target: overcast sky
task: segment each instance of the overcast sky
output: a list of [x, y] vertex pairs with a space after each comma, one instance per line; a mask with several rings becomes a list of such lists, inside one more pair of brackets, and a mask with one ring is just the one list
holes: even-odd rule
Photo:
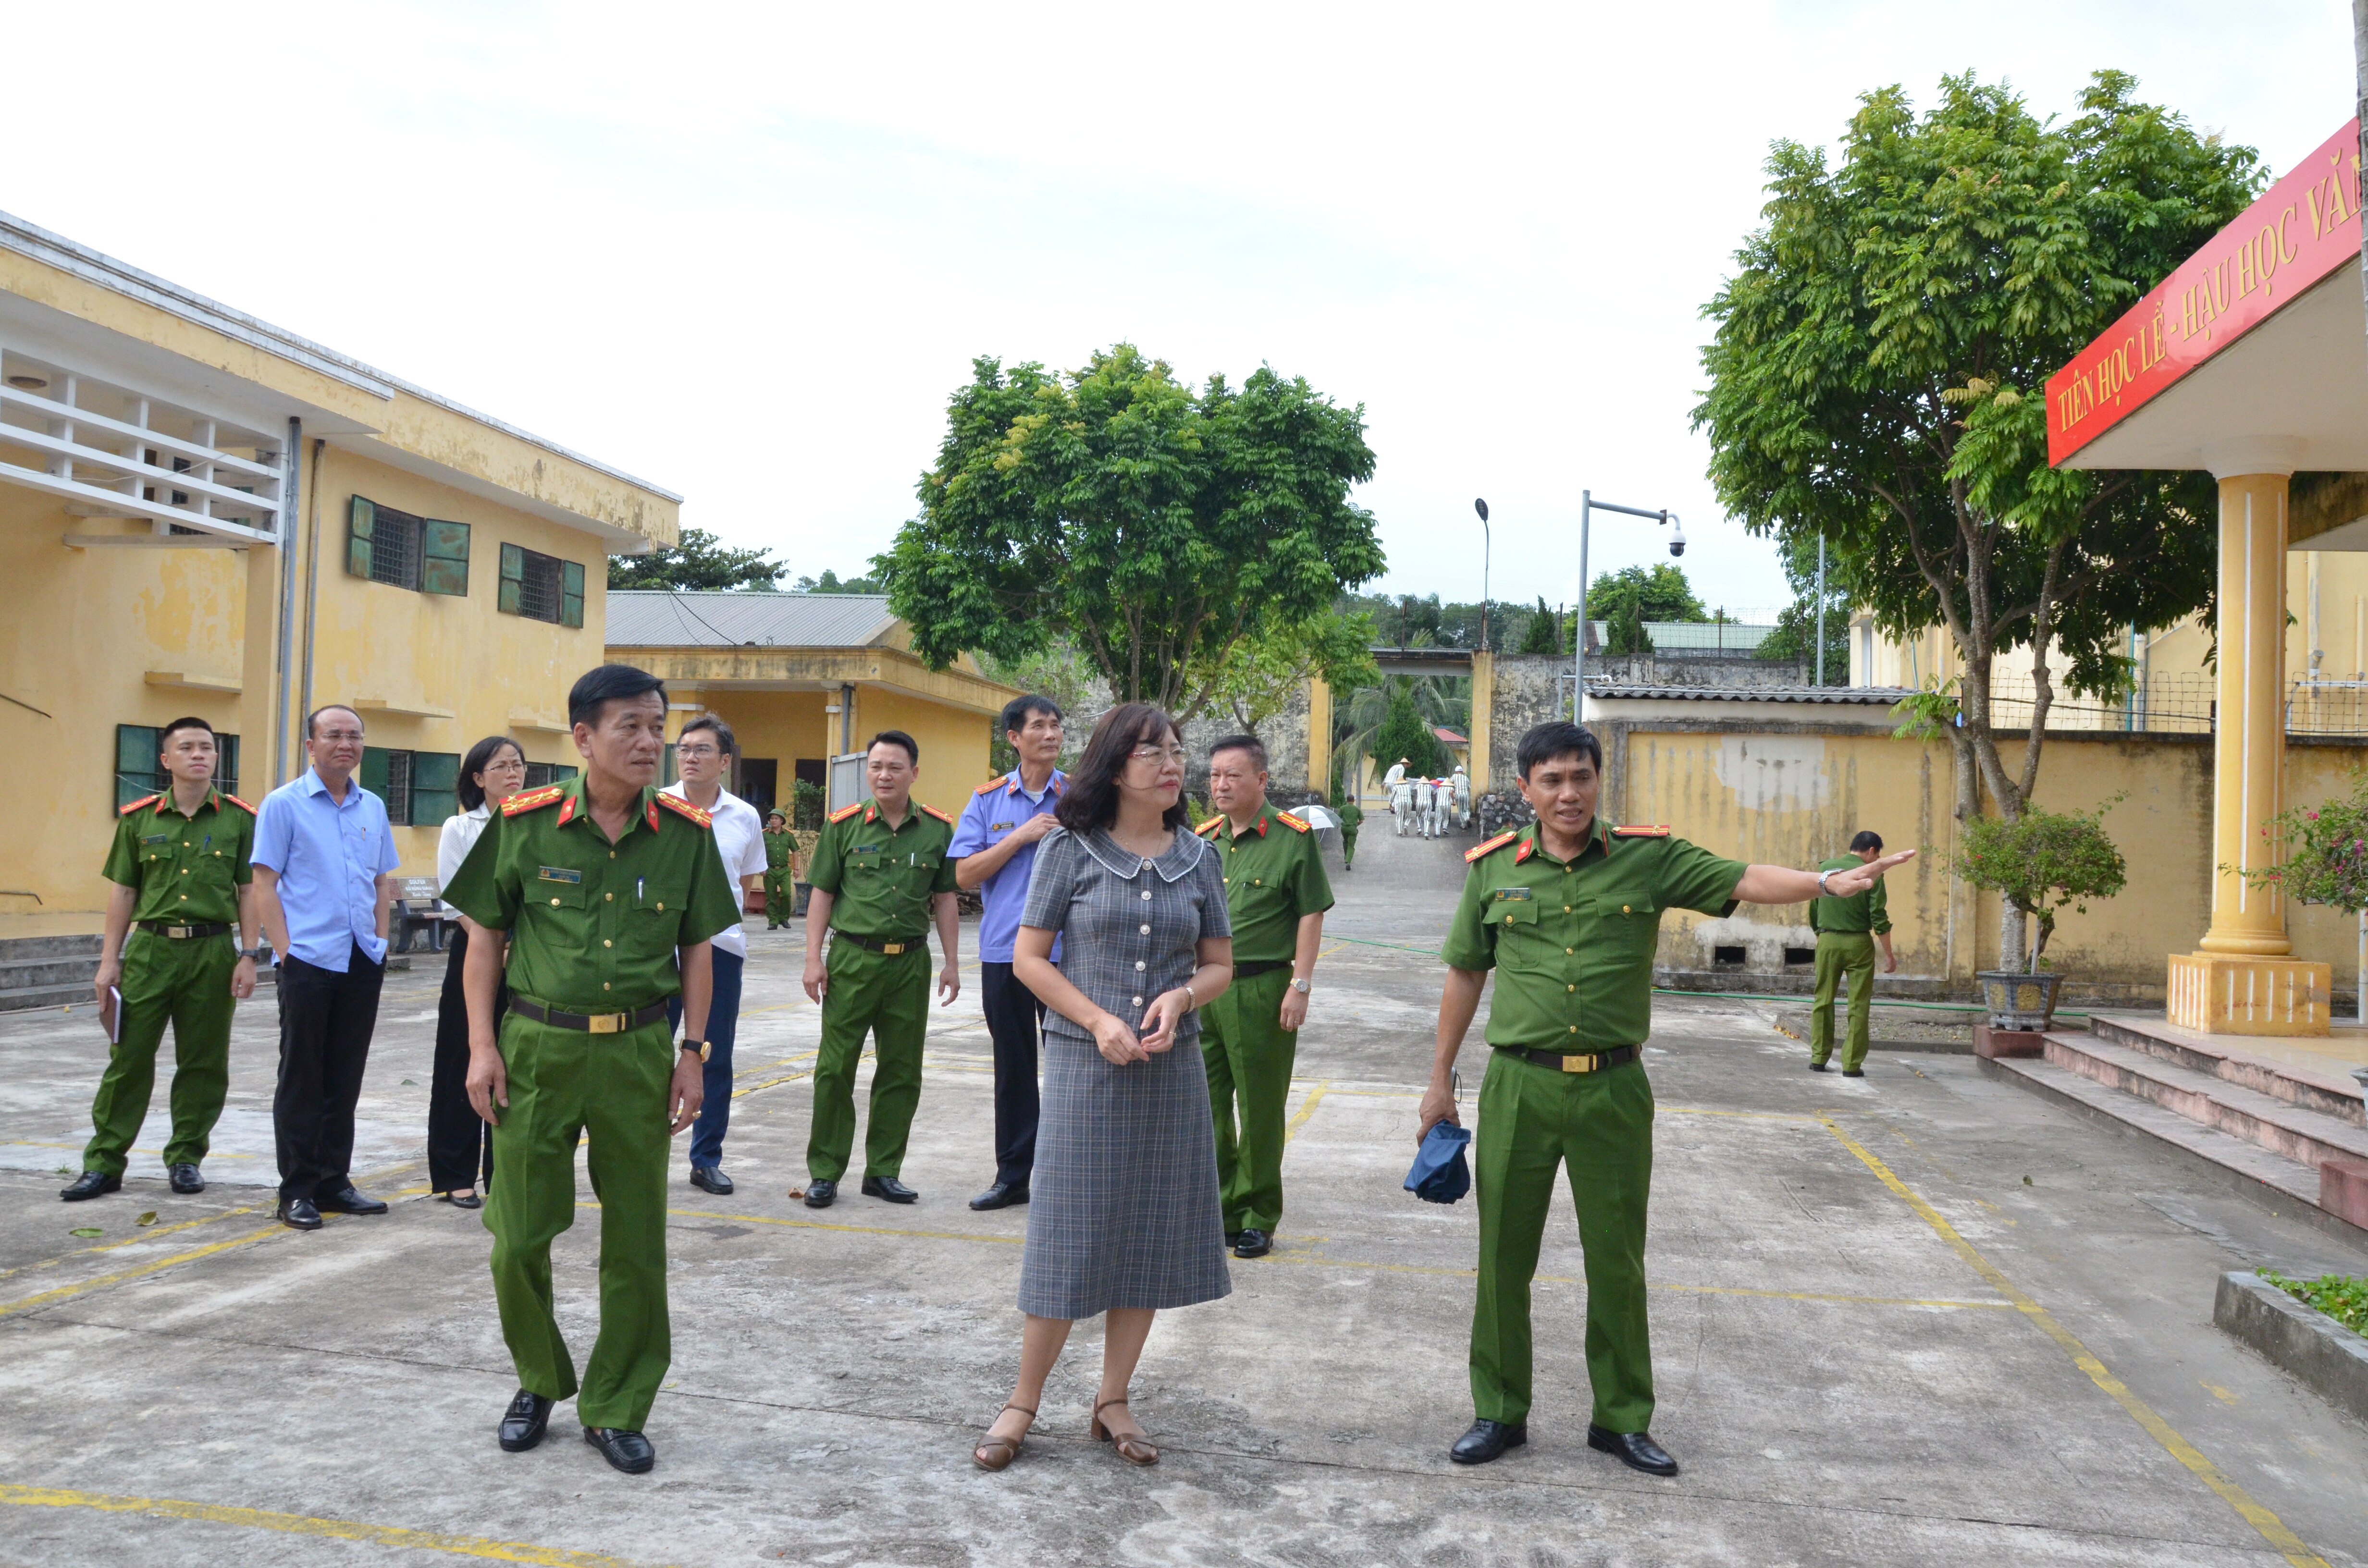
[[[1120, 338], [1171, 361], [1189, 381], [1269, 364], [1366, 412], [1379, 473], [1360, 497], [1379, 517], [1391, 590], [1477, 597], [1483, 561], [1473, 496], [1491, 502], [1497, 597], [1574, 596], [1579, 494], [1680, 513], [1691, 542], [1684, 563], [1708, 601], [1770, 609], [1787, 598], [1771, 551], [1718, 517], [1688, 415], [1701, 388], [1699, 314], [1757, 217], [1770, 140], [1832, 141], [1864, 89], [1899, 81], [1926, 102], [1944, 71], [2009, 78], [2043, 112], [2066, 111], [2089, 71], [2128, 69], [2146, 95], [2290, 167], [2351, 115], [2351, 16], [2343, 0], [1985, 0], [1984, 5], [1395, 6], [508, 6], [470, 3], [239, 8], [237, 26], [191, 26], [188, 6], [29, 7], [11, 17], [7, 99], [18, 153], [0, 166], [0, 208], [686, 494], [684, 521], [782, 554], [796, 574], [857, 574], [904, 518], [973, 356], [1072, 367]], [[1594, 534], [1595, 570], [1666, 558], [1651, 525], [1608, 519]]]

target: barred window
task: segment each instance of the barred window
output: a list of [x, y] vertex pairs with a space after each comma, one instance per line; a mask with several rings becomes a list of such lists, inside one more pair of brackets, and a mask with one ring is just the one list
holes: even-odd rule
[[527, 789], [536, 789], [575, 778], [578, 771], [574, 766], [528, 763], [525, 783]]
[[461, 759], [459, 755], [366, 747], [359, 776], [364, 788], [381, 797], [391, 825], [438, 825], [457, 812], [457, 781]]
[[467, 524], [425, 518], [355, 495], [349, 511], [348, 574], [428, 594], [467, 597], [471, 528]]
[[506, 542], [501, 548], [501, 580], [497, 608], [503, 612], [577, 628], [583, 626], [584, 565], [544, 554]]

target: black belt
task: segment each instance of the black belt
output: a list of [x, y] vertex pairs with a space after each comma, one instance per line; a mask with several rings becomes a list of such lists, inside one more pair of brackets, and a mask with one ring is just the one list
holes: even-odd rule
[[926, 947], [926, 935], [916, 938], [896, 941], [860, 936], [832, 927], [831, 936], [834, 941], [848, 941], [868, 949], [889, 956], [898, 956], [909, 951], [920, 949]]
[[231, 932], [232, 926], [225, 923], [189, 925], [178, 925], [157, 921], [140, 921], [135, 924], [142, 931], [174, 939], [188, 939], [217, 937]]
[[551, 1027], [598, 1034], [619, 1033], [667, 1018], [670, 1004], [665, 999], [631, 1011], [591, 1014], [569, 1012], [549, 1007], [512, 992], [507, 1000], [507, 1010]]
[[1515, 1048], [1498, 1048], [1507, 1053], [1540, 1066], [1565, 1073], [1590, 1073], [1624, 1065], [1639, 1059], [1641, 1048], [1631, 1045], [1602, 1051], [1567, 1054], [1540, 1050]]
[[1236, 962], [1234, 966], [1232, 977], [1235, 980], [1246, 980], [1276, 971], [1290, 968], [1292, 960], [1255, 960]]

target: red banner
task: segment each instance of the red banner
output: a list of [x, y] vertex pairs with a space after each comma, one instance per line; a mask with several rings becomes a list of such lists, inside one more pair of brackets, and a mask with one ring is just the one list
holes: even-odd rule
[[2047, 382], [2050, 465], [2057, 465], [2324, 278], [2362, 254], [2358, 119], [2354, 119], [2198, 251]]

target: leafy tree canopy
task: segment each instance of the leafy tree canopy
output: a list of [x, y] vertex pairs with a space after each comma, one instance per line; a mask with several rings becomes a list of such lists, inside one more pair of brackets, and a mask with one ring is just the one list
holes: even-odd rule
[[607, 585], [611, 589], [727, 590], [743, 588], [771, 592], [787, 568], [765, 550], [728, 550], [714, 535], [695, 528], [681, 528], [677, 544], [638, 556], [611, 555]]
[[[1766, 222], [1737, 252], [1738, 271], [1704, 309], [1716, 329], [1703, 358], [1711, 386], [1694, 418], [1713, 445], [1711, 473], [1723, 506], [1758, 533], [1827, 538], [1851, 586], [1894, 636], [1946, 625], [1961, 657], [1964, 724], [1942, 726], [1958, 751], [1958, 815], [1975, 811], [1976, 774], [2011, 820], [2033, 787], [2051, 685], [2044, 651], [2054, 641], [2070, 655], [2075, 689], [2109, 692], [2125, 677], [2112, 648], [2128, 625], [2166, 626], [2209, 601], [2216, 552], [2209, 482], [2193, 473], [2055, 471], [2046, 465], [2044, 381], [2247, 204], [2262, 181], [2256, 154], [2198, 133], [2177, 113], [2135, 100], [2134, 77], [2098, 72], [2070, 121], [2039, 120], [2008, 87], [1944, 77], [1937, 104], [1919, 117], [1897, 85], [1865, 95], [1832, 167], [1821, 149], [1780, 141], [1770, 156]], [[1989, 728], [1992, 655], [2019, 645], [2032, 648], [2036, 701], [2020, 778], [2008, 775]]]
[[1409, 776], [1444, 777], [1452, 765], [1446, 748], [1434, 733], [1432, 724], [1419, 710], [1414, 692], [1407, 684], [1394, 682], [1388, 695], [1385, 713], [1372, 741], [1371, 753], [1383, 771], [1401, 758], [1406, 758]]
[[1632, 564], [1611, 574], [1597, 577], [1587, 588], [1587, 606], [1589, 618], [1610, 622], [1627, 611], [1635, 621], [1708, 622], [1713, 616], [1694, 593], [1683, 569], [1665, 562], [1650, 567]]
[[819, 578], [800, 576], [795, 585], [795, 591], [828, 595], [878, 595], [884, 591], [877, 578], [865, 576], [840, 580], [833, 570], [825, 568]]
[[919, 481], [920, 512], [873, 563], [895, 613], [912, 626], [915, 653], [939, 668], [968, 649], [1013, 661], [1064, 635], [1121, 699], [1154, 701], [1187, 716], [1207, 706], [1212, 678], [1236, 643], [1278, 625], [1305, 624], [1384, 566], [1372, 515], [1350, 500], [1350, 489], [1374, 472], [1360, 408], [1340, 408], [1308, 385], [1261, 367], [1237, 390], [1216, 375], [1196, 391], [1178, 382], [1168, 366], [1121, 342], [1067, 377], [1030, 362], [1007, 370], [993, 358], [974, 360], [973, 381], [954, 394], [937, 465]]
[[1241, 730], [1251, 732], [1289, 707], [1301, 686], [1312, 676], [1320, 676], [1335, 693], [1347, 694], [1381, 681], [1381, 671], [1371, 652], [1375, 635], [1371, 619], [1363, 614], [1343, 615], [1328, 608], [1302, 622], [1270, 622], [1256, 633], [1235, 642], [1215, 669], [1190, 671], [1188, 684], [1207, 693], [1212, 703], [1227, 709]]
[[1954, 869], [1974, 886], [1998, 892], [2005, 903], [2038, 921], [2038, 937], [2030, 953], [2029, 971], [2038, 972], [2042, 954], [2055, 927], [2057, 913], [2067, 904], [2085, 914], [2088, 899], [2114, 897], [2125, 886], [2126, 868], [2123, 856], [2101, 827], [2101, 816], [2123, 797], [2118, 796], [2089, 812], [2053, 813], [2027, 804], [2022, 815], [2012, 823], [1982, 815], [1966, 821]]

